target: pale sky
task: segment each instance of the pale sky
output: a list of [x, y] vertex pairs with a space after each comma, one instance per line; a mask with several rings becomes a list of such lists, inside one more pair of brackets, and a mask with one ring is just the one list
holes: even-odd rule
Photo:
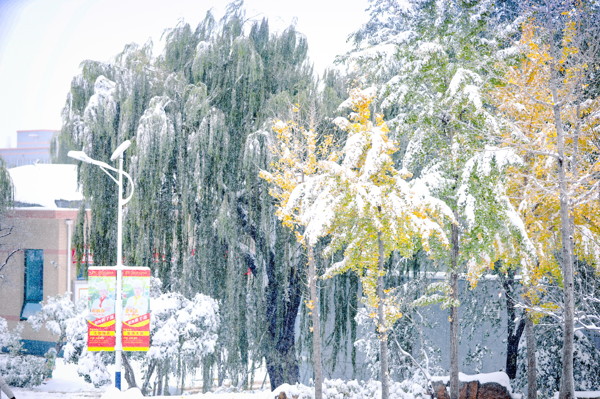
[[[181, 18], [195, 28], [209, 9], [213, 9], [215, 16], [220, 19], [229, 0], [0, 0], [0, 147], [16, 147], [16, 130], [61, 129], [61, 111], [64, 105], [72, 77], [78, 74], [80, 62], [85, 59], [107, 61], [123, 50], [125, 44], [133, 42], [143, 44], [150, 38], [157, 45], [164, 29], [175, 27]], [[368, 0], [245, 0], [246, 17], [261, 19], [264, 15], [269, 19], [271, 31], [284, 28], [295, 22], [298, 31], [306, 35], [309, 46], [309, 55], [318, 70], [322, 70], [348, 48], [346, 37], [366, 21]]]

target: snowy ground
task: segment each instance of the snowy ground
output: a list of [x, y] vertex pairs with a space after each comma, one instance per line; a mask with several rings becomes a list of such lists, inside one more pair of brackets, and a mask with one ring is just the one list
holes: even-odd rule
[[[122, 392], [111, 386], [96, 388], [91, 384], [84, 382], [82, 378], [77, 375], [76, 366], [71, 364], [64, 364], [62, 359], [58, 358], [56, 368], [53, 374], [53, 378], [42, 385], [34, 388], [14, 388], [14, 393], [18, 399], [57, 399], [61, 398], [78, 399], [88, 398], [113, 399], [129, 399], [142, 398], [141, 392], [134, 389]], [[159, 396], [155, 398], [180, 398], [184, 397], [190, 399], [272, 399], [276, 394], [267, 390], [242, 393], [235, 393], [224, 391], [220, 393], [197, 394], [193, 395], [188, 394], [183, 396], [174, 395], [172, 396]], [[577, 398], [600, 398], [600, 391], [593, 392], [577, 392]], [[285, 390], [289, 393], [294, 393], [298, 392], [296, 387], [288, 386], [283, 386], [279, 389]]]
[[100, 398], [106, 389], [100, 388], [94, 388], [94, 386], [83, 381], [78, 375], [76, 369], [76, 365], [68, 364], [64, 364], [62, 359], [58, 358], [56, 362], [56, 367], [52, 379], [37, 387], [33, 388], [12, 388], [17, 399], [34, 399], [42, 398], [46, 399], [63, 398]]
[[[125, 399], [142, 398], [140, 391], [132, 390], [121, 392], [117, 391], [114, 387], [108, 386], [96, 388], [91, 384], [87, 383], [77, 374], [76, 365], [70, 364], [64, 364], [62, 359], [57, 359], [56, 368], [53, 374], [53, 378], [42, 385], [34, 388], [13, 388], [16, 398], [21, 399], [40, 399], [38, 398], [51, 399], [66, 398], [73, 399], [92, 398], [115, 399]], [[223, 399], [227, 398], [236, 399], [272, 399], [273, 395], [269, 390], [252, 393], [236, 393], [208, 394], [186, 395], [185, 397], [190, 399], [194, 398], [209, 399], [214, 398]], [[176, 395], [167, 397], [172, 398], [184, 397]], [[157, 398], [167, 398], [166, 396], [158, 396]], [[123, 385], [127, 385], [124, 380]], [[0, 395], [4, 399], [4, 395]]]

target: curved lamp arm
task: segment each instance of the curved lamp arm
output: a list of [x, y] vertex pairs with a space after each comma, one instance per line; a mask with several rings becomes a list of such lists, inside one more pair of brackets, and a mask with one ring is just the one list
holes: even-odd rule
[[134, 191], [134, 183], [132, 177], [128, 173], [124, 171], [120, 171], [117, 169], [103, 162], [99, 162], [95, 165], [101, 166], [100, 167], [118, 186], [120, 181], [105, 169], [108, 169], [118, 174], [120, 173], [128, 179], [130, 183], [130, 192], [127, 198], [122, 200], [122, 205], [126, 205], [131, 199], [133, 195]]
[[127, 177], [130, 183], [130, 188], [131, 188], [129, 196], [123, 200], [122, 204], [125, 205], [130, 201], [134, 193], [134, 188], [135, 186], [133, 180], [130, 175], [126, 172], [122, 171], [122, 174], [126, 177]]
[[[134, 184], [133, 180], [130, 175], [126, 172], [115, 168], [107, 163], [90, 158], [85, 152], [81, 151], [69, 151], [66, 156], [82, 162], [95, 165], [100, 167], [118, 186], [120, 181], [112, 175], [112, 174], [108, 172], [109, 170], [118, 174], [120, 173], [127, 177], [130, 183], [131, 191], [128, 197], [123, 200], [122, 204], [124, 205], [128, 203], [131, 199], [133, 195], [134, 191]], [[115, 152], [111, 158], [111, 159], [116, 158], [121, 155], [130, 144], [128, 140], [120, 145]]]

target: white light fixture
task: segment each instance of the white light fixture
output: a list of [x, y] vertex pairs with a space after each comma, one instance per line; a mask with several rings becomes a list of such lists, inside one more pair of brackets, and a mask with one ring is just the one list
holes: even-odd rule
[[113, 161], [119, 157], [124, 153], [124, 151], [128, 149], [131, 144], [131, 140], [126, 140], [117, 147], [113, 153], [110, 158], [111, 161]]

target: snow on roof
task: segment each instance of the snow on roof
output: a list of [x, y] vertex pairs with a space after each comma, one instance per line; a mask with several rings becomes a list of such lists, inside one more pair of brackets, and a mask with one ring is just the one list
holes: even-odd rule
[[57, 200], [70, 201], [83, 201], [83, 196], [77, 182], [77, 166], [70, 164], [35, 164], [15, 167], [8, 170], [12, 180], [14, 189], [14, 200], [17, 205], [22, 204], [49, 209], [58, 209]]

